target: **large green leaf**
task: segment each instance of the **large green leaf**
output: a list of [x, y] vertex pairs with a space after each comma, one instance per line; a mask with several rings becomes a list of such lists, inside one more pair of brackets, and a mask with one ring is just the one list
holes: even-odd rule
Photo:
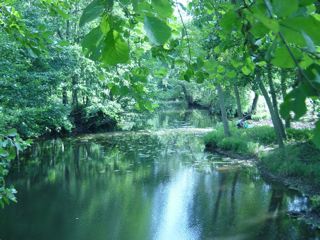
[[260, 21], [264, 26], [271, 30], [275, 33], [278, 33], [279, 31], [279, 24], [277, 20], [269, 18], [261, 14], [254, 14], [254, 17]]
[[295, 120], [299, 120], [307, 111], [306, 103], [306, 99], [307, 97], [305, 91], [304, 93], [303, 85], [300, 85], [299, 87], [293, 90], [285, 97], [285, 101], [283, 102], [281, 106], [280, 111], [281, 114], [284, 119], [290, 119], [291, 117], [291, 112], [295, 113], [294, 114], [294, 118]]
[[305, 6], [310, 5], [315, 2], [317, 1], [315, 0], [299, 0], [299, 5], [301, 6]]
[[102, 55], [101, 61], [106, 65], [115, 65], [121, 63], [127, 63], [129, 59], [129, 48], [128, 44], [124, 40], [118, 32], [114, 31], [110, 31], [107, 36], [103, 44]]
[[241, 68], [243, 69], [241, 69], [244, 74], [248, 76], [249, 75], [250, 75], [252, 71], [251, 72], [250, 68], [246, 65]]
[[[281, 46], [283, 47], [278, 47], [275, 52], [274, 56], [271, 62], [272, 62], [272, 64], [278, 67], [285, 68], [293, 68], [295, 67], [295, 63], [290, 54], [288, 50], [285, 46]], [[298, 50], [294, 48], [290, 48], [293, 54], [298, 61], [301, 57], [301, 52]]]
[[280, 22], [281, 26], [280, 31], [281, 31], [285, 38], [288, 43], [297, 45], [301, 47], [308, 47], [308, 43], [305, 38], [305, 36], [308, 36], [313, 43], [317, 45], [320, 45], [320, 38], [319, 29], [320, 23], [315, 17], [311, 16], [303, 17], [300, 16], [296, 17], [292, 17]]
[[277, 16], [281, 17], [285, 17], [289, 16], [298, 10], [298, 0], [273, 0], [272, 3], [273, 11]]
[[173, 12], [173, 9], [171, 3], [167, 0], [152, 0], [152, 5], [156, 12], [158, 16], [163, 17], [161, 18], [166, 18], [171, 16]]
[[171, 30], [169, 26], [166, 23], [155, 17], [149, 16], [145, 16], [144, 21], [144, 28], [148, 37], [151, 42], [152, 43], [156, 45], [162, 45], [170, 38], [171, 34]]
[[86, 35], [82, 41], [82, 47], [85, 55], [89, 58], [93, 60], [99, 60], [100, 55], [101, 51], [101, 43], [104, 37], [104, 35], [102, 31], [101, 30], [100, 26], [93, 29]]
[[106, 0], [94, 0], [85, 8], [82, 15], [80, 19], [80, 26], [82, 26], [91, 21], [92, 21], [98, 17], [101, 16], [104, 11], [106, 4]]
[[224, 32], [229, 33], [237, 27], [239, 27], [239, 24], [240, 20], [239, 20], [237, 15], [235, 11], [233, 10], [232, 10], [223, 15], [223, 16], [220, 22], [221, 26], [224, 31]]
[[257, 24], [257, 20], [261, 22], [264, 26], [276, 33], [279, 31], [279, 24], [277, 20], [269, 17], [267, 9], [264, 3], [260, 1], [261, 2], [257, 2], [252, 9], [252, 11], [246, 11], [247, 16], [250, 20], [252, 23], [252, 25], [256, 25]]
[[264, 25], [264, 24], [259, 21], [254, 21], [250, 24], [252, 24], [250, 31], [254, 36], [254, 37], [258, 38], [262, 38], [271, 30]]

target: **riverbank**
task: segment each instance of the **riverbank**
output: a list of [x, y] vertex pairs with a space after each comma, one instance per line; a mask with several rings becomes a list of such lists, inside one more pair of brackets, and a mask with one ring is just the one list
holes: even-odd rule
[[287, 129], [288, 139], [285, 150], [279, 150], [276, 145], [276, 138], [273, 128], [268, 126], [258, 126], [250, 129], [238, 129], [234, 127], [231, 128], [232, 133], [232, 137], [224, 137], [223, 128], [219, 127], [212, 132], [203, 137], [207, 151], [214, 152], [233, 158], [242, 159], [253, 159], [257, 164], [259, 170], [264, 179], [270, 182], [275, 182], [291, 189], [296, 190], [309, 197], [311, 204], [311, 211], [300, 213], [295, 216], [303, 219], [307, 222], [313, 224], [319, 228], [320, 222], [320, 151], [311, 141], [311, 131], [307, 129]]

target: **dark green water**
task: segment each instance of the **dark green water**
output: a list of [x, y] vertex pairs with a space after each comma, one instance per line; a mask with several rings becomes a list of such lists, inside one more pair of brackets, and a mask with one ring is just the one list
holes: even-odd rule
[[[15, 167], [9, 179], [18, 189], [18, 203], [11, 205], [0, 211], [0, 240], [7, 240], [138, 240], [151, 239], [159, 240], [228, 239], [319, 239], [320, 232], [287, 215], [288, 211], [300, 212], [308, 209], [308, 200], [299, 194], [265, 182], [261, 178], [255, 168], [244, 162], [240, 163], [218, 156], [204, 153], [204, 148], [200, 136], [209, 131], [202, 127], [212, 124], [212, 120], [201, 112], [196, 111], [187, 117], [180, 113], [161, 113], [155, 119], [149, 119], [160, 130], [156, 131], [144, 131], [133, 133], [121, 133], [89, 135], [67, 140], [53, 140], [35, 144], [31, 152], [19, 169]], [[194, 120], [200, 114], [204, 120]]]

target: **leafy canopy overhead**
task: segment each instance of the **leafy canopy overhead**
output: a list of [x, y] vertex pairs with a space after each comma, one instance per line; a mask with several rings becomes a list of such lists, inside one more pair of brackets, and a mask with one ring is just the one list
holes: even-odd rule
[[129, 43], [124, 39], [130, 37], [131, 29], [138, 30], [140, 25], [143, 24], [145, 33], [152, 45], [164, 45], [169, 39], [171, 35], [171, 30], [166, 22], [173, 12], [172, 3], [168, 0], [151, 1], [153, 2], [134, 0], [122, 0], [118, 1], [106, 0], [94, 0], [85, 8], [80, 20], [80, 27], [88, 24], [95, 20], [97, 27], [93, 28], [85, 37], [82, 43], [85, 54], [92, 59], [100, 62], [104, 65], [115, 65], [121, 63], [127, 63], [129, 60]]

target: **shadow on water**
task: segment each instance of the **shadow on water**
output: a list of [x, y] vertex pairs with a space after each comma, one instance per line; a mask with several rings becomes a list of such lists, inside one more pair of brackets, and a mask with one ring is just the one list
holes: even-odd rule
[[207, 119], [207, 124], [178, 116], [179, 123], [174, 127], [174, 114], [169, 117], [163, 116], [163, 121], [167, 121], [169, 130], [162, 129], [153, 132], [143, 131], [136, 133], [127, 133], [88, 135], [73, 139], [57, 140], [35, 143], [30, 154], [25, 160], [20, 169], [13, 169], [8, 181], [14, 184], [18, 191], [18, 203], [11, 205], [0, 211], [0, 239], [7, 240], [51, 240], [125, 239], [140, 240], [149, 239], [162, 240], [173, 239], [177, 240], [194, 239], [318, 239], [320, 232], [288, 216], [287, 211], [302, 211], [308, 208], [308, 201], [298, 194], [264, 182], [260, 177], [255, 167], [248, 164], [244, 165], [230, 159], [204, 153], [204, 148], [200, 136], [206, 131], [198, 130], [208, 128], [213, 120]]

